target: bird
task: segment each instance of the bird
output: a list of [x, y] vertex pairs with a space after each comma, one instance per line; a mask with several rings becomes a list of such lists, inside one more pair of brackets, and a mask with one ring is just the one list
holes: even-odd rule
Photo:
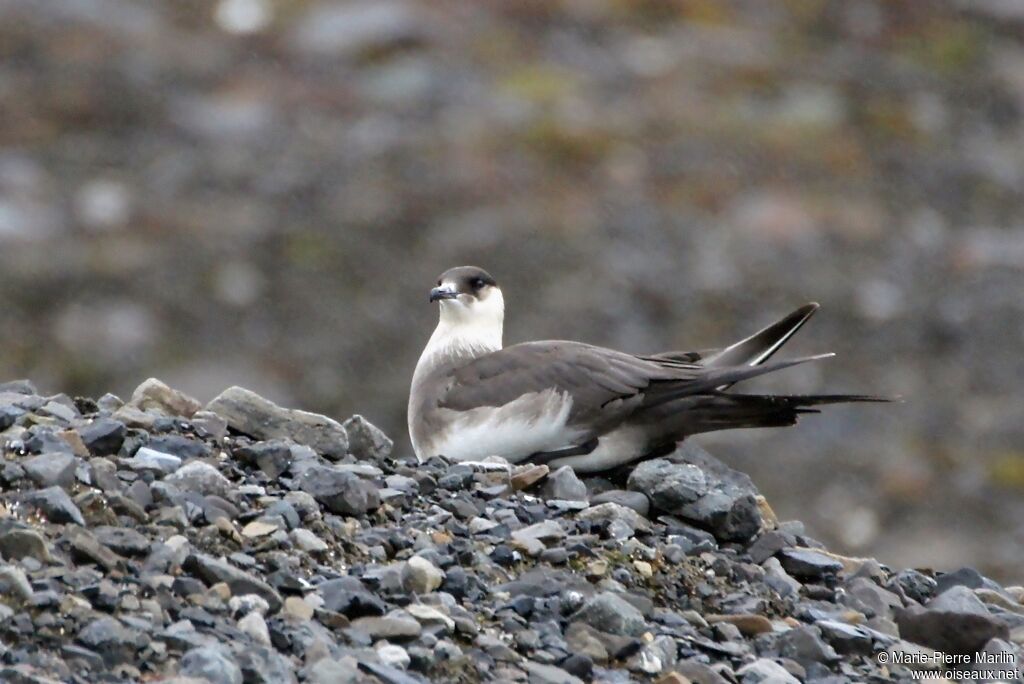
[[782, 369], [831, 357], [827, 353], [779, 361], [768, 361], [820, 308], [816, 302], [805, 304], [777, 322], [728, 347], [707, 351], [676, 351], [638, 355], [579, 342], [562, 340], [534, 341], [503, 347], [504, 295], [494, 278], [482, 268], [462, 265], [443, 272], [430, 292], [428, 301], [439, 303], [439, 320], [420, 357], [413, 373], [408, 406], [408, 429], [415, 454], [420, 463], [438, 455], [461, 463], [498, 455], [511, 464], [532, 463], [571, 467], [578, 473], [598, 473], [673, 452], [680, 441], [696, 434], [735, 428], [792, 426], [802, 414], [819, 412], [817, 406], [836, 403], [889, 401], [883, 397], [856, 394], [792, 395], [743, 394], [730, 391], [735, 383]]

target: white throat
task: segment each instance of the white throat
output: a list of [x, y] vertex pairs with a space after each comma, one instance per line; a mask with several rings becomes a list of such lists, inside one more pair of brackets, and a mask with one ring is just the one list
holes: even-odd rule
[[433, 367], [437, 364], [462, 359], [468, 360], [502, 349], [504, 305], [501, 290], [494, 287], [483, 300], [472, 299], [468, 305], [460, 300], [445, 300], [440, 303], [439, 321], [421, 356], [417, 368], [419, 372], [423, 366]]

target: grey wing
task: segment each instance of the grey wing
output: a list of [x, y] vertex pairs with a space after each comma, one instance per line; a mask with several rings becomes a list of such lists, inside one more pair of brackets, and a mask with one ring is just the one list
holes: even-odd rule
[[440, 402], [441, 407], [456, 410], [469, 410], [482, 406], [503, 406], [526, 394], [553, 390], [568, 393], [574, 400], [568, 419], [570, 424], [584, 423], [595, 428], [620, 421], [643, 403], [645, 393], [653, 383], [682, 380], [688, 376], [681, 363], [669, 365], [604, 348], [568, 341], [525, 343], [508, 347], [475, 360], [455, 371], [450, 386]]

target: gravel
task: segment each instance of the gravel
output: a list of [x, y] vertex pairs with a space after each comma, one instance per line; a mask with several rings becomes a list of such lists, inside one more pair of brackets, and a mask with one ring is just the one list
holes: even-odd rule
[[[470, 466], [392, 452], [391, 440], [360, 416], [341, 423], [279, 407], [235, 387], [202, 418], [211, 431], [186, 420], [200, 410], [176, 391], [152, 379], [133, 394], [134, 423], [129, 426], [111, 416], [125, 408], [117, 399], [79, 400], [64, 429], [83, 436], [82, 445], [54, 451], [56, 434], [39, 416], [54, 416], [66, 401], [18, 392], [24, 410], [1, 432], [5, 486], [0, 501], [0, 680], [36, 682], [428, 682], [727, 682], [866, 681], [910, 678], [908, 665], [879, 663], [876, 653], [987, 652], [1015, 659], [1024, 622], [1023, 588], [1003, 587], [969, 567], [945, 575], [925, 570], [892, 570], [871, 559], [843, 557], [805, 535], [802, 524], [773, 520], [751, 481], [692, 445], [609, 478], [579, 478], [571, 471], [494, 463]], [[752, 502], [755, 514], [736, 514], [738, 501]], [[272, 411], [273, 429], [255, 428]]]

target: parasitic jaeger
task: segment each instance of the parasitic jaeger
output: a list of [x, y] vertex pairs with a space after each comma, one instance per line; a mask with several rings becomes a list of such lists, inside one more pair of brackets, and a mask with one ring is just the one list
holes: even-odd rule
[[578, 472], [599, 472], [670, 451], [686, 436], [723, 429], [790, 426], [804, 413], [816, 413], [814, 405], [887, 399], [860, 395], [775, 396], [727, 392], [734, 383], [795, 365], [832, 356], [825, 354], [769, 363], [768, 359], [817, 311], [817, 303], [806, 304], [774, 324], [724, 349], [701, 352], [667, 352], [644, 357], [573, 341], [537, 341], [503, 347], [504, 297], [495, 280], [483, 269], [464, 265], [444, 272], [428, 298], [440, 304], [439, 322], [416, 365], [409, 398], [408, 425], [415, 454], [422, 461], [438, 454], [460, 462], [498, 455], [510, 462], [543, 462], [555, 467], [570, 465]]

